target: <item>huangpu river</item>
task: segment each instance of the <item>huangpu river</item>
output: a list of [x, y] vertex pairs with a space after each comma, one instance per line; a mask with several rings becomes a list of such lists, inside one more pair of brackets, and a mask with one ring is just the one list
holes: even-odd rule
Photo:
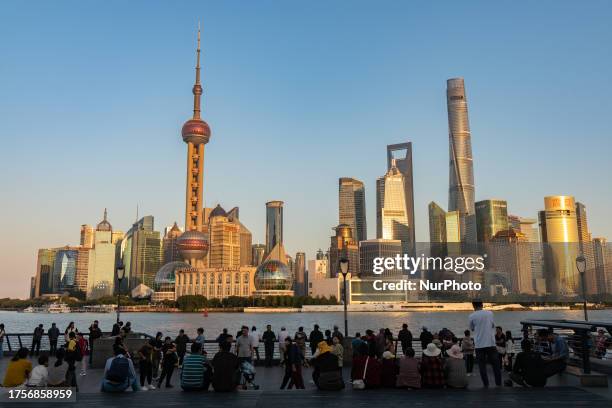
[[[209, 313], [207, 317], [200, 313], [121, 313], [121, 320], [132, 324], [133, 331], [154, 335], [158, 331], [162, 331], [165, 335], [176, 336], [181, 328], [189, 335], [194, 337], [197, 327], [204, 327], [207, 339], [214, 339], [224, 328], [228, 328], [230, 333], [236, 333], [242, 325], [256, 326], [261, 333], [267, 324], [271, 324], [273, 329], [277, 333], [283, 325], [290, 333], [294, 333], [302, 325], [308, 333], [316, 323], [324, 330], [337, 325], [342, 329], [344, 324], [342, 312], [327, 312], [323, 313]], [[445, 327], [460, 336], [467, 327], [468, 312], [349, 312], [348, 317], [349, 334], [354, 335], [358, 330], [362, 333], [367, 329], [390, 328], [395, 335], [403, 323], [407, 323], [413, 334], [418, 334], [423, 326], [432, 331], [437, 331]], [[72, 320], [78, 329], [86, 332], [92, 320], [99, 320], [102, 331], [110, 331], [116, 319], [115, 313], [75, 313], [57, 314], [35, 313], [21, 313], [9, 311], [0, 311], [0, 323], [4, 323], [6, 333], [31, 333], [38, 324], [44, 324], [45, 332], [54, 321], [62, 332]], [[495, 323], [505, 330], [511, 330], [514, 336], [520, 336], [520, 321], [528, 319], [568, 319], [583, 320], [582, 310], [551, 310], [549, 311], [495, 311]], [[612, 310], [589, 310], [589, 320], [612, 321]]]

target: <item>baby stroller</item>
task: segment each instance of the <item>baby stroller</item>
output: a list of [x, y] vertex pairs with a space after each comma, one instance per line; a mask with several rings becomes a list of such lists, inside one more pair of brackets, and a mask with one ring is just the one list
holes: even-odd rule
[[257, 390], [259, 389], [259, 385], [256, 385], [254, 382], [256, 371], [254, 365], [247, 361], [243, 361], [240, 365], [240, 369], [241, 377], [240, 384], [243, 390], [250, 388]]

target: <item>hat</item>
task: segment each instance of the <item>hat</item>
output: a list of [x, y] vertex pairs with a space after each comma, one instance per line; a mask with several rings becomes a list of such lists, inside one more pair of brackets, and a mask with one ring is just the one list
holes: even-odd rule
[[434, 357], [440, 355], [441, 351], [434, 343], [429, 343], [426, 348], [423, 352], [426, 356]]
[[317, 344], [318, 352], [319, 350], [319, 355], [331, 351], [331, 347], [328, 345], [326, 341], [322, 341]]
[[434, 339], [432, 342], [435, 346], [441, 349], [442, 347], [442, 342], [438, 339]]
[[385, 359], [392, 359], [396, 357], [390, 351], [386, 351], [382, 354], [382, 358]]
[[447, 353], [449, 357], [450, 357], [458, 359], [463, 359], [463, 354], [459, 346], [455, 344], [449, 349]]

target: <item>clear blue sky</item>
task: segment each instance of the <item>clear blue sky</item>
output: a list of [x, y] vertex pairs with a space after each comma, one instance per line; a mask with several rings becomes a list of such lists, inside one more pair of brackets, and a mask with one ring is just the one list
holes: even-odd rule
[[548, 194], [570, 194], [587, 205], [592, 235], [612, 237], [610, 169], [612, 92], [612, 1], [541, 1], [501, 2], [479, 1], [269, 1], [104, 1], [33, 1], [5, 2], [0, 13], [0, 185], [2, 208], [0, 215], [2, 259], [0, 296], [26, 296], [30, 276], [35, 273], [37, 248], [77, 243], [80, 223], [97, 224], [106, 206], [114, 229], [126, 230], [134, 219], [137, 203], [142, 214], [154, 214], [158, 230], [176, 220], [183, 223], [186, 148], [180, 137], [180, 126], [191, 114], [196, 25], [202, 19], [204, 97], [203, 114], [213, 132], [205, 157], [205, 201], [208, 206], [240, 207], [242, 221], [252, 230], [255, 242], [264, 241], [265, 202], [272, 199], [285, 200], [285, 241], [289, 254], [303, 249], [310, 260], [317, 248], [328, 246], [332, 228], [337, 222], [337, 178], [350, 175], [366, 182], [369, 236], [375, 235], [375, 179], [386, 171], [386, 144], [413, 141], [417, 240], [428, 240], [427, 203], [432, 200], [447, 206], [448, 156], [445, 80], [457, 76], [465, 77], [471, 122], [477, 199], [506, 198], [511, 213], [534, 217]]

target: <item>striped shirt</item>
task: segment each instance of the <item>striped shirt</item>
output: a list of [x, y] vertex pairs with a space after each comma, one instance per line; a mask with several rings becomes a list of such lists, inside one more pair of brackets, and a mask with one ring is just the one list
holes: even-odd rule
[[205, 359], [203, 355], [199, 354], [189, 354], [184, 358], [181, 375], [181, 388], [201, 388], [203, 385], [205, 367], [204, 366]]

